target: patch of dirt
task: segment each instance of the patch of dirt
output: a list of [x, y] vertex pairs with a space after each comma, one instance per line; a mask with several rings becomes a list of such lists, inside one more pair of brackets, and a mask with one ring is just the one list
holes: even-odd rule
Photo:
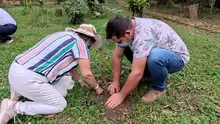
[[[112, 121], [112, 123], [115, 122], [123, 123], [123, 120], [122, 119], [130, 120], [131, 123], [130, 114], [132, 111], [132, 102], [130, 98], [129, 97], [125, 99], [124, 102], [112, 110], [110, 110], [106, 109], [102, 114], [101, 119], [102, 120], [104, 121], [106, 117], [107, 119]], [[105, 103], [110, 96], [108, 92], [107, 93], [107, 88], [111, 82], [110, 81], [109, 79], [99, 79], [98, 81], [100, 85], [101, 85], [103, 89], [104, 87], [104, 91], [102, 95], [97, 95], [99, 96], [92, 100], [91, 102], [98, 103], [104, 106]]]
[[[112, 110], [107, 110], [106, 108], [105, 112], [102, 113], [101, 119], [104, 120], [106, 118], [113, 121], [121, 122], [122, 124], [122, 121], [123, 123], [122, 118], [126, 118], [126, 120], [129, 119], [130, 121], [130, 114], [132, 111], [132, 103], [130, 98], [128, 97], [124, 102], [114, 109]], [[109, 94], [105, 92], [104, 94], [98, 97], [95, 100], [101, 103], [103, 103], [103, 106], [107, 100], [110, 96], [111, 95], [107, 95]]]

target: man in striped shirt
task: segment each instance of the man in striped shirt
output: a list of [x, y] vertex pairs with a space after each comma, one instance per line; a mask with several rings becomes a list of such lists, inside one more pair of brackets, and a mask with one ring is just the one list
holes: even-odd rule
[[[57, 32], [49, 35], [44, 38], [30, 49], [19, 55], [15, 59], [10, 68], [8, 77], [11, 89], [11, 99], [4, 99], [1, 104], [0, 124], [7, 123], [11, 118], [17, 114], [27, 115], [46, 114], [51, 114], [61, 112], [66, 106], [65, 94], [65, 90], [70, 89], [72, 80], [66, 76], [65, 75], [70, 72], [73, 76], [75, 80], [78, 80], [83, 86], [83, 77], [89, 85], [95, 89], [97, 94], [101, 94], [103, 90], [99, 85], [96, 80], [90, 68], [90, 57], [89, 53], [88, 48], [96, 48], [101, 47], [102, 43], [100, 36], [96, 34], [96, 30], [94, 26], [89, 24], [83, 24], [77, 29], [66, 28], [66, 30], [62, 32]], [[24, 102], [18, 101], [21, 95], [33, 101], [34, 102]], [[76, 68], [78, 64], [79, 65], [82, 77], [81, 77]]]

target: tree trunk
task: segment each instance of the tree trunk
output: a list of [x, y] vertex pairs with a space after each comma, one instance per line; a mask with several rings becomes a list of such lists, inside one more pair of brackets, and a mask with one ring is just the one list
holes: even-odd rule
[[151, 0], [148, 0], [150, 7], [151, 5]]
[[184, 8], [185, 10], [187, 0], [180, 0], [179, 5], [180, 3], [180, 9], [181, 13], [184, 13]]
[[62, 9], [56, 9], [56, 11], [55, 15], [58, 17], [62, 16]]
[[5, 5], [6, 4], [6, 0], [0, 0], [0, 5]]
[[62, 1], [61, 0], [57, 0], [57, 2], [59, 5]]
[[189, 6], [190, 19], [194, 20], [198, 19], [198, 14], [199, 4], [194, 4]]
[[167, 12], [168, 12], [170, 5], [171, 1], [169, 0], [167, 0], [166, 6]]
[[211, 5], [210, 11], [210, 15], [212, 15], [212, 11], [215, 4], [216, 0], [211, 0], [210, 7]]
[[132, 17], [135, 16], [135, 11], [133, 6], [132, 9]]
[[139, 17], [142, 17], [143, 15], [143, 8], [140, 8], [140, 10], [138, 12]]
[[32, 9], [30, 8], [28, 8], [29, 13], [28, 18], [29, 16], [29, 23], [33, 22], [32, 21]]

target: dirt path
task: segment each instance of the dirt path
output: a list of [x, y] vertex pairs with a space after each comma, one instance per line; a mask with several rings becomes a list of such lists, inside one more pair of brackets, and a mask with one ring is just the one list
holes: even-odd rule
[[[169, 14], [165, 14], [160, 12], [156, 12], [152, 10], [145, 10], [144, 13], [144, 15], [151, 16], [155, 18], [162, 19], [164, 19], [176, 22], [182, 24], [189, 26], [195, 27], [201, 29], [206, 30], [210, 32], [213, 32], [220, 33], [220, 25], [211, 24], [200, 20], [193, 21], [188, 19], [189, 18], [185, 18], [178, 16], [174, 16]], [[125, 4], [127, 3], [123, 0], [118, 0], [117, 3], [123, 6], [127, 5]]]
[[189, 19], [178, 16], [168, 15], [170, 14], [165, 14], [157, 12], [149, 11], [151, 10], [146, 10], [144, 13], [144, 15], [149, 15], [155, 17], [155, 18], [164, 19], [170, 20], [175, 22], [189, 26], [195, 27], [200, 29], [207, 30], [207, 31], [220, 33], [220, 26], [218, 25], [211, 24], [198, 20], [193, 21]]

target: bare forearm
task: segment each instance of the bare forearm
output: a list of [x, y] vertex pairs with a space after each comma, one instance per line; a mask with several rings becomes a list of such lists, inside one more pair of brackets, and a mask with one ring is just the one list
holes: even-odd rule
[[[97, 85], [96, 79], [95, 78], [92, 73], [88, 73], [84, 75], [83, 76], [83, 77], [85, 80], [91, 87], [95, 88]], [[81, 79], [81, 76], [77, 70], [78, 69], [75, 69], [71, 70], [71, 73], [74, 78], [74, 79], [79, 80]]]
[[84, 77], [85, 81], [92, 87], [95, 88], [97, 85], [98, 84], [94, 76], [92, 75], [94, 74], [88, 74], [88, 75]]
[[113, 55], [112, 59], [113, 63], [113, 81], [118, 82], [119, 82], [120, 78], [121, 66], [122, 61], [121, 63], [122, 59], [121, 57], [116, 57], [118, 56]]
[[81, 74], [85, 81], [92, 87], [96, 89], [98, 89], [95, 87], [98, 87], [98, 84], [91, 70], [90, 65], [90, 61], [87, 59], [78, 59], [78, 61], [80, 68]]
[[72, 68], [71, 73], [74, 79], [78, 81], [79, 79], [80, 81], [81, 76], [79, 72], [78, 73], [77, 69], [73, 69]]
[[137, 73], [133, 73], [131, 72], [128, 77], [127, 81], [126, 82], [122, 88], [120, 92], [126, 97], [127, 96], [135, 89], [139, 82], [142, 76], [142, 74]]

